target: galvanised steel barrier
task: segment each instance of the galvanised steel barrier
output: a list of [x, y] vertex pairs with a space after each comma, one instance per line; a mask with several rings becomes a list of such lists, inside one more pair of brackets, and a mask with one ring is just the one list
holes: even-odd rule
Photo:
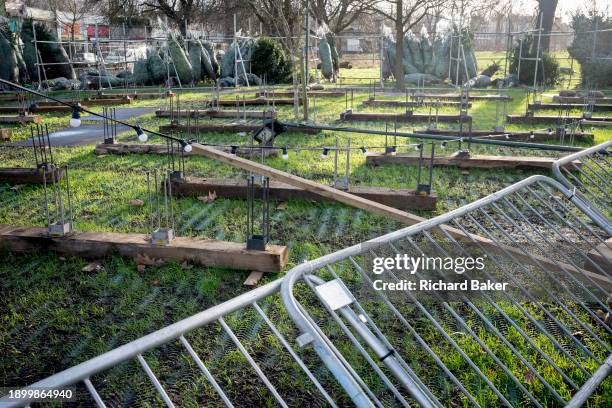
[[[609, 250], [610, 224], [594, 218], [593, 208], [559, 182], [543, 176], [533, 176], [485, 198], [432, 219], [293, 267], [286, 276], [40, 381], [28, 388], [59, 388], [77, 384], [81, 405], [114, 406], [126, 405], [173, 406], [391, 406], [580, 406], [590, 397], [596, 405], [609, 397], [609, 388], [594, 394], [612, 368], [609, 294], [612, 286]], [[8, 401], [5, 396], [0, 406], [26, 406], [28, 401]]]
[[556, 178], [567, 188], [572, 189], [586, 201], [591, 203], [609, 218], [612, 207], [612, 140], [608, 141], [576, 153], [571, 154], [556, 161], [553, 165], [553, 172]]

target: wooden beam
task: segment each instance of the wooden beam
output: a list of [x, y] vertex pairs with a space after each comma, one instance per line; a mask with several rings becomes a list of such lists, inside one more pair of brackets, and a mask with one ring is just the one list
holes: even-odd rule
[[584, 266], [585, 269], [595, 272], [599, 272], [598, 268], [592, 264], [596, 264], [600, 268], [605, 271], [609, 271], [612, 266], [612, 238], [608, 238], [606, 241], [600, 244], [595, 248], [590, 251], [587, 255], [590, 261], [585, 261]]
[[272, 110], [224, 110], [208, 109], [204, 110], [200, 109], [188, 110], [183, 109], [178, 111], [162, 110], [157, 110], [155, 113], [157, 117], [202, 117], [225, 118], [230, 118], [239, 119], [243, 118], [268, 119], [276, 118], [276, 112]]
[[[287, 97], [294, 98], [294, 91], [262, 91], [256, 93], [255, 96], [256, 98], [263, 97]], [[323, 91], [308, 91], [307, 94], [308, 96], [323, 97], [338, 97], [345, 96], [345, 91]], [[302, 94], [302, 92], [298, 92], [298, 96]]]
[[608, 97], [595, 97], [569, 96], [565, 96], [553, 95], [553, 101], [557, 103], [576, 103], [581, 104], [588, 100], [592, 101], [596, 104], [612, 104], [612, 98]]
[[246, 250], [245, 244], [190, 237], [177, 237], [168, 246], [150, 244], [147, 234], [138, 234], [99, 232], [79, 232], [63, 237], [49, 237], [45, 228], [4, 225], [0, 224], [0, 248], [15, 252], [51, 251], [66, 255], [95, 259], [99, 259], [115, 254], [128, 257], [134, 257], [138, 254], [170, 261], [185, 262], [192, 262], [203, 266], [267, 272], [280, 272], [286, 265], [288, 258], [287, 246], [267, 245], [266, 251]]
[[[104, 143], [96, 145], [94, 152], [96, 155], [117, 154], [117, 155], [126, 154], [168, 154], [168, 146], [164, 144], [146, 144], [124, 143], [119, 143], [107, 144]], [[243, 157], [251, 157], [251, 149], [242, 147], [237, 149], [236, 154]], [[277, 149], [264, 149], [263, 153], [265, 157], [277, 157], [279, 153]], [[252, 155], [254, 157], [261, 157], [261, 149], [254, 148]], [[231, 147], [223, 147], [222, 150], [229, 153], [231, 151]], [[184, 156], [190, 156], [190, 153], [185, 152]]]
[[[577, 109], [582, 110], [588, 107], [588, 105], [583, 103], [532, 103], [528, 104], [528, 110], [556, 110]], [[612, 104], [594, 104], [593, 107], [593, 111], [602, 112], [607, 112], [612, 111]]]
[[64, 169], [60, 168], [55, 168], [52, 170], [48, 169], [43, 173], [43, 169], [35, 168], [0, 168], [0, 182], [3, 182], [13, 184], [43, 184], [45, 177], [48, 184], [52, 182], [52, 172], [55, 173], [56, 179], [61, 179], [64, 174]]
[[[545, 116], [531, 116], [511, 115], [507, 115], [507, 124], [537, 124], [558, 123], [560, 117], [555, 115]], [[588, 120], [594, 122], [612, 122], [612, 117], [592, 117], [587, 119]], [[562, 118], [567, 121], [573, 121], [577, 122], [586, 119], [581, 116], [563, 116]]]
[[[340, 120], [347, 121], [376, 121], [399, 122], [420, 122], [435, 121], [437, 116], [433, 115], [409, 112], [405, 113], [381, 113], [359, 112], [346, 111], [340, 114]], [[468, 115], [464, 116], [452, 114], [439, 114], [437, 117], [438, 122], [457, 122], [472, 123], [472, 117]]]
[[[418, 92], [416, 93], [410, 93], [407, 95], [411, 98], [420, 98], [432, 100], [453, 100], [457, 101], [461, 99], [461, 97], [459, 94], [437, 93], [428, 93]], [[506, 95], [479, 95], [469, 94], [468, 96], [470, 101], [479, 101], [512, 100], [512, 98]], [[402, 94], [393, 94], [393, 96], [405, 96]]]
[[[502, 156], [472, 155], [465, 157], [449, 155], [447, 156], [434, 156], [434, 166], [447, 166], [463, 168], [486, 168], [491, 169], [495, 168], [516, 169], [542, 169], [551, 170], [553, 163], [558, 159], [551, 157], [541, 157], [531, 156], [527, 157], [519, 156]], [[418, 165], [420, 160], [418, 155], [408, 154], [397, 154], [394, 156], [382, 153], [369, 153], [366, 157], [366, 165], [375, 166], [389, 164]], [[429, 158], [423, 157], [423, 165], [428, 166], [430, 162]], [[578, 161], [573, 162], [578, 165]]]
[[[201, 144], [194, 143], [192, 152], [233, 166], [271, 178], [308, 191], [323, 197], [376, 214], [389, 217], [410, 226], [427, 220], [425, 218], [382, 204], [324, 185], [245, 159], [231, 155]], [[518, 259], [529, 263], [533, 263], [532, 257], [552, 271], [559, 271], [561, 266], [581, 279], [586, 275], [610, 290], [612, 290], [612, 281], [606, 277], [586, 270], [576, 268], [571, 265], [552, 261], [545, 257], [535, 254], [526, 255], [520, 249], [498, 244], [487, 238], [472, 234], [466, 234], [459, 229], [443, 224], [439, 227], [455, 238], [463, 242], [472, 243], [472, 240], [497, 253], [507, 251]]]
[[[441, 106], [451, 106], [458, 107], [462, 104], [457, 101], [431, 101], [433, 100], [423, 101], [422, 103], [412, 100], [407, 101], [395, 100], [382, 100], [370, 99], [363, 102], [363, 105], [367, 106], [378, 107], [430, 107], [428, 106], [434, 107], [438, 104]], [[468, 106], [471, 107], [471, 102], [468, 102]]]
[[[401, 209], [435, 210], [437, 199], [436, 194], [420, 195], [415, 190], [405, 189], [394, 189], [383, 187], [353, 186], [347, 191], [351, 194], [393, 207]], [[172, 192], [180, 196], [199, 196], [214, 192], [218, 197], [246, 199], [248, 193], [246, 180], [230, 179], [208, 179], [192, 177], [186, 177], [172, 181]], [[288, 184], [276, 181], [270, 181], [270, 199], [285, 201], [296, 199], [320, 201], [321, 197], [306, 190], [295, 187]], [[256, 185], [255, 194], [261, 196], [261, 187]]]
[[13, 133], [13, 129], [11, 128], [0, 128], [0, 141], [10, 141], [12, 137]]
[[[554, 131], [549, 135], [547, 131], [534, 131], [532, 140], [530, 131], [509, 131], [506, 133], [502, 131], [484, 130], [465, 130], [463, 134], [464, 137], [478, 137], [487, 136], [487, 139], [492, 139], [518, 141], [541, 141], [558, 140], [559, 138]], [[459, 129], [415, 129], [413, 133], [420, 133], [436, 135], [442, 135], [459, 136]], [[593, 142], [595, 136], [591, 133], [577, 132], [572, 136], [577, 140]], [[509, 138], [505, 138], [507, 134]]]
[[27, 114], [25, 115], [0, 115], [0, 123], [5, 124], [9, 124], [20, 123], [18, 124], [34, 123], [36, 124], [41, 123], [41, 119], [40, 115], [33, 115]]
[[[220, 133], [229, 132], [233, 133], [242, 132], [253, 132], [261, 128], [261, 124], [251, 123], [229, 123], [225, 124], [215, 123], [204, 123], [186, 125], [184, 124], [172, 123], [168, 125], [163, 125], [159, 127], [159, 131], [163, 133], [178, 132], [186, 132], [190, 131], [202, 133], [203, 132]], [[319, 134], [321, 130], [309, 128], [298, 128], [294, 126], [286, 126], [288, 132], [298, 132], [308, 134]]]
[[[258, 106], [265, 105], [263, 106], [284, 105], [293, 105], [295, 100], [288, 98], [272, 98], [256, 97], [258, 98], [240, 99], [222, 99], [214, 102], [215, 105], [224, 106], [228, 106], [239, 107], [244, 105], [251, 106]], [[298, 104], [302, 105], [302, 100], [298, 99]]]

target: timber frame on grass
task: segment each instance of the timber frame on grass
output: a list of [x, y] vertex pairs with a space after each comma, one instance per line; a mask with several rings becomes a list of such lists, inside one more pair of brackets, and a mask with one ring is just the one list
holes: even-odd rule
[[93, 259], [98, 259], [113, 255], [132, 257], [142, 255], [166, 261], [191, 262], [205, 266], [240, 270], [268, 272], [281, 272], [289, 260], [287, 246], [272, 245], [268, 244], [264, 251], [247, 250], [245, 244], [241, 243], [186, 237], [175, 237], [168, 245], [158, 245], [151, 243], [148, 234], [97, 232], [74, 232], [63, 237], [50, 237], [47, 228], [0, 225], [0, 248], [15, 252], [52, 251], [64, 255], [75, 256]]
[[[358, 186], [350, 186], [346, 192], [357, 196], [403, 210], [435, 210], [437, 198], [436, 193], [420, 194], [415, 190], [380, 187]], [[236, 179], [215, 179], [191, 177], [172, 180], [173, 185], [172, 190], [174, 194], [181, 196], [199, 196], [214, 192], [218, 197], [246, 199], [248, 191], [246, 181]], [[321, 197], [304, 189], [298, 188], [282, 182], [270, 182], [269, 189], [270, 199], [285, 201], [296, 199], [300, 200], [319, 201]], [[256, 194], [260, 194], [260, 186], [255, 186]]]
[[[502, 168], [509, 169], [552, 170], [553, 164], [557, 159], [552, 157], [522, 156], [505, 156], [475, 155], [462, 153], [453, 155], [437, 156], [433, 158], [433, 166], [452, 166], [462, 168], [474, 168], [497, 169]], [[382, 153], [371, 153], [366, 158], [366, 164], [372, 166], [391, 164], [418, 165], [420, 161], [419, 156], [411, 154], [403, 154], [399, 153], [394, 156]], [[428, 166], [428, 161], [423, 164]]]

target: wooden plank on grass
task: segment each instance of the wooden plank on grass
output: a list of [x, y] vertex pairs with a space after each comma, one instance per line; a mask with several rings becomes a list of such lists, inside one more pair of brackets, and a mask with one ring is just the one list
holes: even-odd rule
[[[124, 143], [119, 143], [107, 144], [104, 143], [96, 145], [94, 152], [97, 155], [115, 154], [119, 155], [126, 154], [168, 154], [168, 146], [164, 144], [146, 144]], [[252, 152], [250, 148], [240, 147], [236, 150], [236, 154], [243, 157], [261, 157], [262, 152], [261, 149], [254, 148]], [[264, 157], [277, 157], [279, 153], [277, 149], [263, 149], [263, 153]], [[231, 152], [231, 147], [222, 147], [222, 151]], [[184, 152], [184, 156], [189, 156], [191, 153]]]
[[[533, 138], [531, 138], [532, 135], [530, 131], [517, 131], [515, 130], [506, 132], [489, 130], [472, 130], [470, 131], [464, 130], [463, 137], [481, 137], [486, 136], [487, 139], [509, 140], [516, 141], [540, 141], [559, 140], [559, 136], [555, 135], [555, 129], [551, 128], [551, 134], [546, 131], [533, 131]], [[413, 133], [420, 133], [436, 135], [443, 135], [459, 137], [459, 129], [415, 129]], [[577, 140], [592, 142], [595, 139], [592, 133], [577, 132], [572, 136]]]
[[[223, 106], [239, 106], [239, 107], [244, 105], [249, 106], [258, 106], [265, 105], [263, 106], [284, 105], [293, 105], [295, 100], [288, 98], [272, 98], [256, 97], [258, 98], [240, 99], [222, 99], [214, 102], [214, 105]], [[298, 98], [298, 104], [302, 105], [302, 100]]]
[[340, 119], [346, 121], [375, 121], [398, 122], [420, 122], [435, 121], [437, 116], [438, 122], [458, 122], [471, 123], [472, 117], [468, 115], [464, 116], [452, 114], [445, 114], [433, 115], [409, 112], [405, 113], [387, 113], [357, 112], [347, 111], [340, 114]]
[[209, 109], [201, 110], [203, 109], [187, 110], [181, 110], [176, 111], [164, 110], [157, 110], [155, 113], [157, 117], [200, 117], [223, 118], [235, 118], [242, 119], [240, 118], [259, 119], [276, 118], [276, 112], [272, 110], [223, 110]]
[[[551, 124], [558, 123], [560, 119], [562, 119], [567, 122], [570, 121], [579, 122], [586, 118], [579, 116], [562, 116], [562, 117], [554, 115], [548, 116], [531, 116], [511, 115], [507, 115], [507, 124]], [[588, 121], [595, 122], [598, 124], [601, 122], [612, 122], [612, 117], [592, 117], [587, 119]]]
[[246, 244], [190, 237], [177, 237], [167, 246], [150, 244], [147, 234], [96, 232], [77, 232], [65, 237], [49, 237], [46, 228], [0, 225], [0, 248], [15, 252], [51, 251], [66, 255], [95, 259], [100, 259], [115, 254], [128, 257], [135, 257], [139, 254], [170, 261], [183, 262], [191, 262], [205, 266], [266, 272], [280, 272], [285, 266], [288, 259], [287, 246], [267, 245], [265, 251], [246, 250]]
[[[52, 170], [48, 169], [43, 173], [43, 169], [33, 168], [0, 168], [0, 182], [3, 182], [11, 184], [42, 184], [46, 178], [47, 183], [50, 183], [52, 179]], [[64, 174], [64, 170], [60, 168], [54, 168], [53, 172], [55, 173], [56, 177], [62, 178]]]
[[[431, 101], [433, 100], [424, 101], [420, 103], [416, 101], [411, 100], [407, 101], [395, 100], [382, 100], [370, 99], [363, 102], [363, 105], [367, 106], [378, 107], [428, 107], [445, 106], [460, 107], [461, 102], [455, 101]], [[469, 102], [467, 106], [471, 107], [471, 102]]]
[[[389, 217], [410, 226], [427, 220], [423, 217], [363, 198], [347, 192], [287, 173], [277, 169], [229, 154], [194, 142], [192, 153], [214, 159], [241, 169], [259, 174], [270, 178], [308, 191], [323, 197], [376, 214]], [[525, 254], [520, 249], [498, 244], [487, 238], [472, 234], [466, 234], [459, 229], [444, 224], [439, 227], [455, 238], [463, 242], [478, 244], [495, 252], [508, 252], [518, 259], [530, 263], [534, 262], [532, 258], [553, 271], [558, 271], [562, 268], [576, 275], [577, 278], [588, 281], [587, 276], [612, 291], [612, 280], [604, 276], [578, 268], [534, 254]]]
[[[582, 110], [588, 107], [588, 104], [580, 103], [531, 103], [527, 105], [529, 110], [556, 110], [560, 109], [564, 110], [569, 109], [577, 109]], [[600, 112], [605, 112], [612, 111], [612, 104], [597, 104], [593, 105], [593, 111]]]
[[25, 115], [0, 115], [0, 123], [5, 124], [10, 124], [21, 123], [19, 124], [33, 123], [37, 124], [41, 122], [41, 117], [38, 115], [33, 115], [27, 114]]
[[[513, 169], [541, 169], [552, 170], [552, 165], [557, 159], [553, 157], [517, 156], [502, 156], [472, 155], [464, 157], [449, 155], [447, 156], [438, 156], [434, 157], [434, 166], [449, 166], [463, 168], [483, 168], [492, 169], [496, 168]], [[420, 160], [418, 155], [408, 154], [397, 154], [394, 156], [382, 153], [369, 153], [366, 157], [366, 164], [374, 166], [390, 164], [418, 165]], [[423, 163], [426, 167], [430, 164], [429, 158], [423, 158]], [[579, 161], [574, 163], [579, 166]]]
[[[272, 91], [263, 91], [257, 92], [255, 96], [256, 98], [263, 97], [286, 97], [293, 98], [295, 94], [293, 91]], [[307, 94], [310, 97], [338, 97], [345, 96], [346, 92], [344, 91], [328, 91], [322, 90], [320, 91], [308, 91]], [[302, 93], [301, 91], [297, 93], [301, 98]]]
[[[201, 133], [205, 132], [216, 133], [224, 133], [253, 132], [261, 128], [261, 123], [200, 123], [196, 125], [192, 123], [188, 126], [184, 124], [172, 123], [168, 125], [163, 125], [159, 127], [159, 131], [163, 133], [180, 132], [196, 132]], [[316, 134], [321, 133], [319, 129], [308, 128], [304, 127], [297, 127], [289, 125], [285, 125], [287, 132], [299, 132], [305, 134]]]
[[[396, 208], [403, 209], [435, 210], [437, 198], [436, 194], [421, 195], [412, 189], [395, 189], [383, 187], [355, 186], [349, 188], [348, 192], [361, 197]], [[246, 180], [232, 179], [208, 179], [192, 177], [186, 177], [172, 181], [172, 192], [180, 196], [205, 196], [209, 193], [214, 193], [219, 197], [246, 199], [248, 193]], [[316, 194], [300, 188], [294, 187], [286, 183], [270, 181], [270, 198], [275, 200], [284, 201], [295, 199], [319, 201], [320, 197]], [[255, 186], [255, 194], [260, 196], [261, 192], [260, 186]]]

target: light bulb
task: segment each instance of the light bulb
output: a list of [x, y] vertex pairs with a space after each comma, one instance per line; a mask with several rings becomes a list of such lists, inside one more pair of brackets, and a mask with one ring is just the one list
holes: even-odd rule
[[80, 116], [81, 118], [80, 112], [80, 108], [81, 110], [80, 104], [76, 104], [78, 105], [73, 106], [73, 109], [70, 121], [69, 120], [69, 125], [74, 128], [78, 127], [81, 125], [81, 121]]
[[138, 140], [141, 142], [145, 142], [148, 140], [148, 136], [147, 135], [142, 129], [142, 128], [139, 127], [135, 129], [138, 137]]
[[191, 144], [186, 144], [183, 149], [184, 151], [188, 153], [192, 151], [192, 147]]

